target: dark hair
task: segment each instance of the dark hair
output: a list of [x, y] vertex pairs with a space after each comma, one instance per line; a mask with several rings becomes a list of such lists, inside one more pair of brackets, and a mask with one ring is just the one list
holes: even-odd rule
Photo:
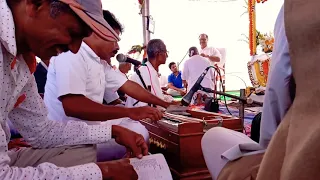
[[176, 64], [175, 62], [171, 62], [169, 65], [169, 69], [171, 69], [172, 66]]
[[198, 38], [200, 39], [200, 38], [203, 34], [208, 40], [208, 35], [204, 33], [203, 33], [201, 34], [200, 34]]
[[[70, 6], [58, 0], [48, 0], [44, 1], [40, 0], [32, 0], [31, 2], [35, 5], [39, 7], [40, 6], [44, 3], [48, 3], [50, 7], [50, 16], [53, 18], [55, 18], [59, 16], [61, 12], [64, 12], [71, 13], [75, 14], [70, 7]], [[7, 3], [10, 9], [14, 6], [20, 3], [23, 0], [6, 0]]]
[[149, 41], [147, 46], [147, 50], [148, 60], [152, 59], [156, 57], [156, 53], [158, 53], [166, 51], [166, 49], [165, 45], [163, 41], [159, 39], [153, 39]]
[[190, 47], [188, 53], [189, 51], [189, 55], [190, 57], [197, 54], [198, 54], [198, 50], [197, 47], [193, 46], [194, 47]]
[[108, 23], [114, 30], [119, 30], [122, 34], [124, 29], [123, 27], [116, 18], [111, 12], [107, 10], [103, 10], [103, 16], [104, 18]]

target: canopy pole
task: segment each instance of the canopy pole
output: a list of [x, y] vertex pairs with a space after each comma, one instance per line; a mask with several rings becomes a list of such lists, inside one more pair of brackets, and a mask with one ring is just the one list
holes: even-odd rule
[[142, 17], [143, 33], [143, 44], [146, 45], [147, 45], [147, 44], [150, 40], [150, 33], [147, 28], [148, 26], [148, 17], [150, 16], [149, 1], [150, 0], [144, 0], [143, 6], [142, 9]]

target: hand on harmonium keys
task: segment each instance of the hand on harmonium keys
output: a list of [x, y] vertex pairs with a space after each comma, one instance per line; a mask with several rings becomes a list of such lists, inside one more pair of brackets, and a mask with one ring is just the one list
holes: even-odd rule
[[129, 118], [133, 120], [137, 120], [138, 121], [142, 119], [149, 119], [153, 121], [157, 121], [163, 118], [163, 114], [159, 109], [152, 107], [148, 106], [144, 106], [144, 107], [131, 108], [127, 110], [129, 110]]

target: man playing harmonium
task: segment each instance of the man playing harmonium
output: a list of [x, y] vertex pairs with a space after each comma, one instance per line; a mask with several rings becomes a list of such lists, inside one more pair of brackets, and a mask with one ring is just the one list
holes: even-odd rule
[[[160, 83], [158, 75], [159, 67], [161, 64], [165, 64], [168, 56], [166, 46], [162, 40], [158, 39], [152, 39], [154, 40], [150, 40], [147, 46], [147, 54], [148, 58], [146, 62], [140, 66], [137, 73], [133, 74], [130, 78], [130, 80], [135, 82], [137, 83], [142, 87], [149, 90], [152, 94], [160, 98], [161, 99], [166, 99], [164, 95], [160, 86]], [[128, 97], [126, 103], [126, 107], [139, 107], [147, 105], [145, 102], [142, 102], [133, 97]], [[170, 102], [170, 99], [166, 100]]]
[[[149, 118], [153, 120], [160, 120], [163, 114], [155, 108], [146, 106], [135, 108], [128, 108], [116, 106], [107, 106], [102, 104], [104, 93], [115, 93], [119, 89], [131, 96], [141, 101], [159, 105], [163, 107], [168, 107], [168, 103], [153, 95], [136, 83], [129, 81], [119, 72], [114, 70], [110, 65], [110, 57], [115, 55], [115, 53], [119, 48], [117, 42], [109, 42], [102, 39], [93, 33], [92, 35], [84, 39], [78, 53], [74, 54], [70, 52], [63, 53], [51, 59], [51, 63], [49, 67], [47, 83], [45, 89], [46, 91], [44, 99], [49, 112], [48, 118], [54, 120], [60, 120], [66, 123], [73, 120], [86, 122], [87, 124], [118, 125], [129, 129], [143, 135], [147, 142], [149, 135], [145, 127], [135, 120], [139, 120], [145, 118]], [[126, 152], [126, 148], [118, 144], [113, 140], [106, 143], [97, 145], [98, 151], [97, 156], [99, 161], [104, 161], [122, 158]], [[119, 35], [122, 30], [121, 26], [110, 12], [104, 10], [103, 14], [105, 19]]]

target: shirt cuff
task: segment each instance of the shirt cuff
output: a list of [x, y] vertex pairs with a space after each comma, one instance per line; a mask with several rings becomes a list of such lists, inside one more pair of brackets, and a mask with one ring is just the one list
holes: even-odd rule
[[94, 163], [91, 163], [83, 165], [75, 166], [72, 167], [66, 168], [70, 170], [73, 177], [70, 179], [84, 179], [97, 180], [101, 180], [102, 178], [102, 173], [99, 167]]
[[88, 133], [89, 131], [88, 137], [90, 142], [92, 142], [92, 144], [97, 144], [104, 143], [112, 139], [112, 125], [90, 125], [92, 126], [88, 126], [89, 130]]

